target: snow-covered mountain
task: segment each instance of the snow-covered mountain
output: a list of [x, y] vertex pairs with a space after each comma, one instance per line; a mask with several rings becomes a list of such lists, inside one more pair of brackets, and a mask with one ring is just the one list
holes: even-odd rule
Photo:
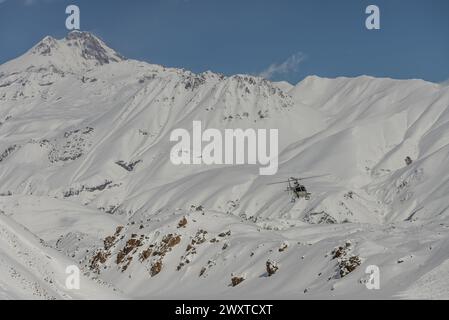
[[[0, 277], [0, 297], [89, 298], [94, 294], [99, 298], [237, 298], [399, 298], [403, 297], [449, 298], [449, 290], [438, 279], [448, 275], [449, 209], [449, 87], [418, 80], [396, 80], [367, 77], [327, 79], [311, 76], [294, 86], [247, 75], [225, 76], [211, 72], [199, 74], [124, 58], [92, 34], [72, 31], [64, 40], [47, 37], [22, 56], [0, 67], [0, 268], [6, 270]], [[247, 165], [234, 166], [212, 165], [175, 166], [170, 161], [170, 133], [177, 128], [191, 129], [194, 120], [201, 121], [204, 128], [258, 128], [279, 130], [279, 172], [273, 176], [259, 176], [258, 167]], [[58, 281], [66, 276], [49, 267], [46, 256], [60, 266], [76, 263], [84, 272], [85, 289], [74, 293], [63, 288]], [[292, 177], [316, 176], [320, 177], [304, 181], [312, 198], [293, 202], [283, 185], [268, 185]], [[381, 273], [381, 290], [368, 290], [364, 284], [367, 265], [378, 265]]]

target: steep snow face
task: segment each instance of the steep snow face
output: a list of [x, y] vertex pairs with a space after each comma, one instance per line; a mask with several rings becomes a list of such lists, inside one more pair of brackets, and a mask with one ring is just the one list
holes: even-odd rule
[[[21, 57], [0, 66], [0, 209], [48, 245], [65, 254], [70, 262], [80, 265], [90, 277], [99, 277], [134, 297], [236, 297], [268, 297], [276, 290], [276, 297], [389, 297], [414, 296], [415, 288], [402, 292], [414, 281], [428, 282], [446, 269], [442, 267], [430, 272], [449, 257], [443, 249], [447, 241], [449, 178], [447, 167], [449, 151], [449, 88], [419, 80], [397, 80], [366, 77], [327, 79], [311, 76], [294, 86], [247, 75], [224, 76], [209, 71], [201, 74], [125, 59], [90, 33], [73, 32], [60, 41], [47, 37]], [[193, 121], [201, 121], [203, 129], [279, 129], [279, 172], [274, 176], [259, 176], [258, 166], [201, 165], [175, 166], [170, 161], [170, 134], [174, 129], [183, 128], [191, 131]], [[366, 292], [364, 266], [374, 263], [383, 269], [389, 282], [380, 292]], [[319, 176], [303, 182], [312, 197], [293, 201], [283, 185], [268, 185], [292, 177]], [[268, 260], [279, 262], [279, 271], [268, 278], [265, 268]], [[345, 246], [345, 256], [332, 258], [331, 252], [338, 246]], [[246, 279], [236, 287], [229, 286], [233, 276]], [[347, 268], [356, 270], [346, 277]], [[8, 259], [15, 266], [16, 256]]]

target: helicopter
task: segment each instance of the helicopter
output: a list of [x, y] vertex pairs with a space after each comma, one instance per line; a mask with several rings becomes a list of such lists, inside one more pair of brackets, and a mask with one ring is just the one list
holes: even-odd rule
[[292, 202], [294, 202], [298, 199], [304, 198], [306, 200], [310, 200], [311, 193], [309, 193], [304, 185], [299, 182], [303, 180], [315, 178], [324, 176], [326, 175], [322, 175], [320, 176], [314, 176], [301, 178], [289, 177], [287, 181], [283, 181], [267, 184], [270, 185], [286, 183], [287, 183], [287, 187], [286, 192], [292, 193]]

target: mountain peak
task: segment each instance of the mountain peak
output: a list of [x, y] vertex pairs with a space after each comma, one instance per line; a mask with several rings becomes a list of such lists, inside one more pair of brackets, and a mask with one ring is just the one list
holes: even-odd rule
[[95, 35], [91, 33], [86, 31], [74, 30], [72, 31], [71, 31], [67, 34], [66, 39], [88, 38], [92, 37], [98, 39]]
[[50, 36], [45, 37], [35, 45], [27, 52], [21, 56], [4, 64], [0, 68], [3, 74], [7, 74], [25, 71], [30, 72], [44, 70], [56, 69], [62, 72], [68, 72], [80, 74], [97, 67], [114, 63], [119, 63], [127, 59], [109, 47], [100, 39], [92, 33], [80, 31], [72, 31], [60, 40]]
[[103, 65], [115, 62], [119, 62], [125, 60], [125, 58], [109, 47], [100, 39], [91, 33], [80, 31], [71, 31], [65, 38], [58, 40], [50, 36], [47, 36], [31, 49], [31, 54], [52, 59], [58, 59], [58, 56], [62, 56], [66, 58], [70, 57], [73, 62], [79, 62], [84, 65], [86, 64], [91, 65]]
[[38, 54], [44, 56], [48, 56], [56, 49], [58, 45], [57, 40], [50, 36], [47, 36], [44, 38], [37, 44], [33, 47], [32, 52], [34, 54]]
[[71, 47], [73, 46], [81, 49], [80, 53], [83, 58], [87, 60], [94, 60], [101, 65], [107, 64], [111, 62], [118, 62], [126, 59], [125, 58], [107, 46], [104, 42], [94, 35], [92, 33], [79, 31], [72, 31], [66, 36], [65, 41], [67, 46]]

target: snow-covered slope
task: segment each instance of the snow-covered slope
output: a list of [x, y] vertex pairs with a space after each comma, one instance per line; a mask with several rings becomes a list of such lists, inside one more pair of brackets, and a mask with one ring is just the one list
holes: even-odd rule
[[[449, 255], [446, 251], [449, 219], [449, 174], [447, 170], [449, 151], [449, 87], [418, 80], [398, 80], [367, 77], [327, 79], [311, 76], [294, 86], [247, 75], [224, 76], [209, 71], [201, 74], [125, 59], [92, 34], [73, 31], [62, 41], [47, 37], [22, 56], [0, 67], [0, 210], [60, 253], [77, 262], [90, 278], [98, 278], [117, 287], [131, 297], [273, 297], [296, 298], [319, 297], [408, 297], [416, 295], [416, 289], [406, 290], [422, 275], [421, 282], [446, 272], [443, 264]], [[170, 163], [170, 133], [177, 128], [192, 129], [193, 120], [201, 121], [204, 128], [259, 128], [279, 130], [279, 172], [273, 176], [260, 176], [257, 166], [242, 165], [238, 166], [205, 165], [177, 166]], [[312, 199], [293, 202], [282, 186], [268, 184], [291, 177], [316, 176], [320, 177], [304, 181]], [[368, 264], [377, 264], [388, 281], [377, 291], [368, 291], [360, 281]], [[268, 259], [279, 262], [279, 270], [270, 278], [265, 273]], [[332, 259], [332, 249], [349, 242], [346, 255]], [[342, 278], [339, 269], [352, 258], [355, 269]], [[232, 277], [246, 279], [235, 287], [229, 286]], [[4, 261], [16, 265], [14, 257]], [[445, 291], [437, 297], [449, 297]]]
[[66, 287], [66, 268], [77, 263], [46, 245], [43, 240], [38, 238], [28, 230], [0, 211], [0, 268], [1, 272], [0, 285], [0, 298], [5, 299], [82, 299], [86, 298], [93, 299], [118, 299], [122, 296], [109, 285], [99, 283], [84, 276], [80, 277], [80, 290], [71, 290]]

